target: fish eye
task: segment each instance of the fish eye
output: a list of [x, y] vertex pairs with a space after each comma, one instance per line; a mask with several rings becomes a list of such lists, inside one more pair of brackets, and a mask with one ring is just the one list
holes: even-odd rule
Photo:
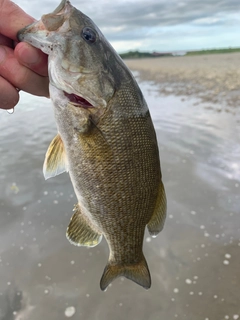
[[95, 31], [89, 27], [84, 27], [82, 31], [82, 36], [85, 41], [91, 44], [95, 42], [97, 38]]

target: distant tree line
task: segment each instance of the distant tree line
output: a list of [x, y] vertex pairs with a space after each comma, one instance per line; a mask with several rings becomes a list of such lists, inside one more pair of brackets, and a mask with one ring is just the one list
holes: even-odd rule
[[[120, 55], [122, 59], [135, 59], [148, 58], [165, 57], [169, 57], [178, 55], [178, 54], [171, 52], [141, 52], [137, 50], [135, 51], [130, 51], [126, 53], [121, 53]], [[210, 54], [214, 54], [229, 53], [240, 52], [240, 48], [220, 48], [218, 49], [210, 49], [194, 51], [186, 51], [185, 55], [189, 56], [190, 55], [197, 55]]]
[[186, 56], [187, 55], [197, 55], [210, 54], [214, 54], [229, 53], [240, 52], [240, 48], [219, 48], [217, 49], [210, 49], [195, 51], [191, 51], [187, 52]]
[[170, 53], [162, 53], [154, 52], [152, 53], [148, 52], [130, 51], [129, 52], [120, 54], [121, 58], [124, 59], [132, 59], [147, 58], [151, 58], [163, 56], [172, 56], [172, 54]]

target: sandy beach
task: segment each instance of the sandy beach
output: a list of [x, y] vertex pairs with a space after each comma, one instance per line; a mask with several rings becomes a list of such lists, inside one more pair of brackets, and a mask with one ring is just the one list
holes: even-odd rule
[[194, 96], [198, 97], [204, 102], [210, 102], [216, 104], [217, 108], [224, 108], [228, 110], [230, 106], [231, 111], [240, 106], [240, 69], [239, 65], [240, 59], [240, 53], [234, 53], [230, 54], [220, 54], [174, 57], [167, 57], [150, 59], [126, 60], [125, 61], [129, 68], [140, 72], [141, 79], [159, 82], [159, 89], [161, 93], [168, 94]]

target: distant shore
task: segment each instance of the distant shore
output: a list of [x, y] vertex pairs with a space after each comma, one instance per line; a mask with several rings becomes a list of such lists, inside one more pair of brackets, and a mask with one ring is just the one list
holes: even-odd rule
[[240, 110], [240, 70], [239, 66], [240, 58], [240, 53], [232, 53], [228, 54], [216, 54], [175, 57], [169, 57], [123, 60], [132, 71], [139, 71], [141, 80], [154, 81], [158, 83], [160, 92], [164, 94], [171, 94], [187, 96], [194, 96], [199, 98], [204, 102], [209, 102], [221, 105], [225, 104], [226, 108], [233, 107]]
[[136, 50], [134, 51], [129, 51], [124, 53], [120, 53], [120, 56], [124, 59], [133, 59], [152, 58], [161, 57], [172, 56], [170, 57], [185, 55], [196, 55], [223, 54], [240, 52], [240, 47], [235, 47], [237, 48], [226, 48], [208, 49], [193, 51], [182, 50], [178, 51], [160, 52], [155, 51], [151, 52], [145, 52]]

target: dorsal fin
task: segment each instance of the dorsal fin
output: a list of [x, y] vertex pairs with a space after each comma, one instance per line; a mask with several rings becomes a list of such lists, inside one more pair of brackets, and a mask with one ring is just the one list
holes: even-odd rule
[[43, 173], [46, 180], [52, 177], [54, 177], [64, 172], [68, 172], [68, 168], [67, 159], [63, 142], [60, 135], [58, 134], [52, 141], [50, 144], [46, 153], [45, 159], [43, 167]]

